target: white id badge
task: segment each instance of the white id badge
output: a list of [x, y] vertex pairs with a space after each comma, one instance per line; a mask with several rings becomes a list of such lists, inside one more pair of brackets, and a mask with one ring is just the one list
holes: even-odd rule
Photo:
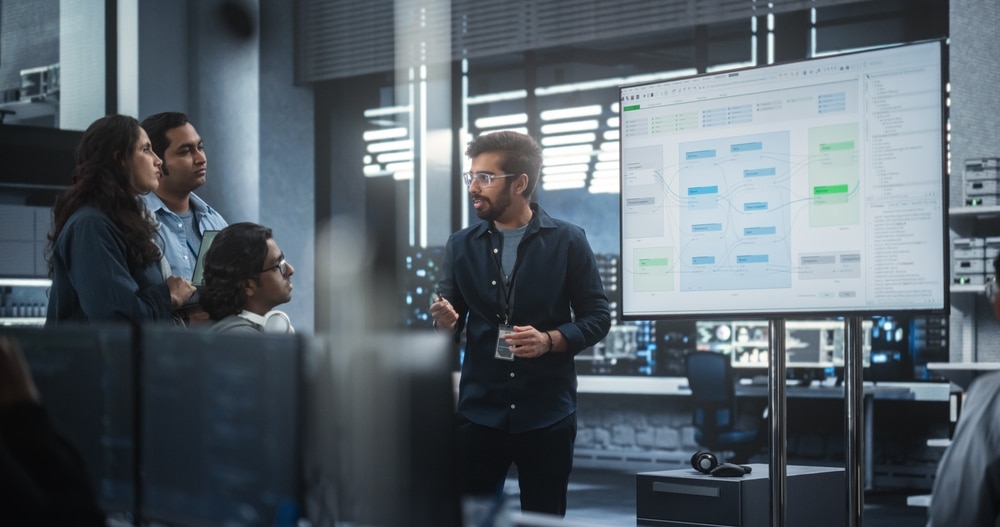
[[498, 337], [496, 349], [494, 357], [496, 359], [512, 361], [514, 360], [514, 355], [510, 349], [510, 346], [504, 337], [504, 336], [514, 332], [512, 326], [501, 324], [498, 329]]

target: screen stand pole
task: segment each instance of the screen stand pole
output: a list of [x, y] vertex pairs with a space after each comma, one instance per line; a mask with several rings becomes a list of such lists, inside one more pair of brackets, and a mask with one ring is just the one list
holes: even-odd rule
[[847, 486], [847, 527], [856, 527], [862, 525], [864, 501], [863, 491], [865, 486], [863, 467], [863, 456], [870, 456], [873, 452], [864, 452], [863, 387], [863, 352], [862, 321], [860, 316], [850, 316], [845, 319], [844, 380], [845, 390], [845, 430]]
[[771, 485], [771, 493], [770, 526], [775, 527], [784, 527], [786, 523], [786, 503], [787, 499], [786, 482], [787, 469], [786, 438], [786, 355], [785, 340], [786, 336], [785, 321], [781, 319], [770, 319], [769, 324], [769, 372], [768, 376], [769, 432], [769, 451], [770, 455], [769, 478]]

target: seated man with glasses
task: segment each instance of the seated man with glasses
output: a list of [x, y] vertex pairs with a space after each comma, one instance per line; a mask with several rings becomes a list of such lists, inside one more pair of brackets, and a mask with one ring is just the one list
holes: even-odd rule
[[294, 273], [294, 267], [286, 261], [282, 252], [274, 240], [270, 229], [254, 223], [243, 222], [231, 225], [223, 229], [215, 238], [205, 257], [204, 286], [199, 289], [200, 303], [214, 323], [211, 330], [219, 332], [257, 333], [262, 332], [293, 332], [288, 319], [281, 311], [272, 311], [275, 307], [291, 300], [292, 288], [291, 277]]

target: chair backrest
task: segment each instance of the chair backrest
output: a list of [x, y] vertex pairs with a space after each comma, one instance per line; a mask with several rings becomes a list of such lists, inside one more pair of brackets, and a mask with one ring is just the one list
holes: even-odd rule
[[735, 424], [735, 387], [728, 355], [714, 352], [695, 352], [686, 357], [686, 373], [694, 404], [693, 417], [693, 424], [700, 429], [703, 440], [706, 444], [711, 444], [719, 433], [731, 430]]

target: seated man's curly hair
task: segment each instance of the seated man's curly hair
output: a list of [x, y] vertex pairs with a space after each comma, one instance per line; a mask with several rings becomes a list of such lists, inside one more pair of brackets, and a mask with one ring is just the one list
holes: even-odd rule
[[212, 320], [216, 321], [241, 312], [246, 301], [246, 280], [257, 279], [264, 265], [268, 251], [267, 240], [272, 238], [272, 230], [254, 223], [244, 222], [230, 225], [217, 234], [206, 255], [203, 276], [204, 285], [199, 288], [200, 304]]

